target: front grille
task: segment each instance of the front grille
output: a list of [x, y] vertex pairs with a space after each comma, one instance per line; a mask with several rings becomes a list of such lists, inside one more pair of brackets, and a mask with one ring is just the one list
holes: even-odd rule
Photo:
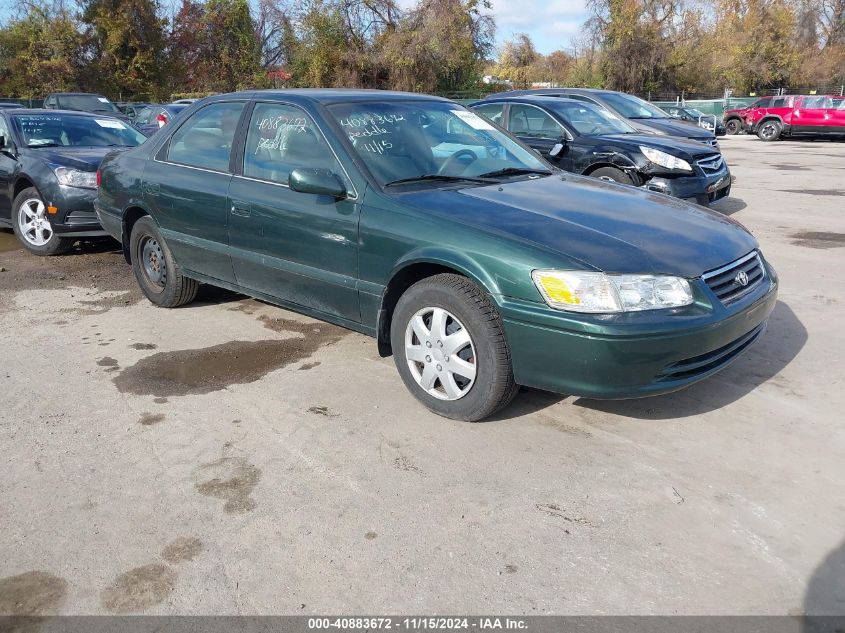
[[760, 257], [756, 250], [747, 255], [721, 268], [706, 273], [701, 277], [722, 303], [726, 305], [738, 299], [756, 287], [765, 277], [765, 270]]
[[709, 145], [713, 147], [718, 147], [718, 141], [714, 138], [712, 139], [707, 139], [704, 143]]
[[704, 172], [710, 174], [719, 172], [723, 168], [724, 160], [722, 156], [718, 154], [707, 156], [696, 161], [699, 166], [701, 167]]
[[670, 381], [693, 378], [715, 370], [727, 364], [738, 356], [759, 338], [767, 324], [763, 322], [749, 332], [728, 344], [711, 352], [679, 361], [665, 367], [657, 378], [658, 381]]

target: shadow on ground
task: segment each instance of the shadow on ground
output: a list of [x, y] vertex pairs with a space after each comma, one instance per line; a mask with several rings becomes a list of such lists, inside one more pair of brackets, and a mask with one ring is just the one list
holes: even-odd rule
[[815, 569], [807, 585], [804, 602], [804, 613], [808, 615], [828, 615], [845, 616], [845, 540], [839, 546], [828, 554]]
[[[808, 338], [807, 330], [789, 306], [779, 300], [769, 318], [768, 328], [760, 340], [735, 362], [718, 374], [678, 392], [666, 395], [632, 400], [607, 401], [579, 399], [573, 403], [578, 406], [623, 416], [647, 420], [660, 420], [693, 416], [719, 409], [741, 398], [768, 381], [773, 379], [794, 359], [804, 346]], [[778, 381], [777, 386], [790, 391], [789, 386]]]

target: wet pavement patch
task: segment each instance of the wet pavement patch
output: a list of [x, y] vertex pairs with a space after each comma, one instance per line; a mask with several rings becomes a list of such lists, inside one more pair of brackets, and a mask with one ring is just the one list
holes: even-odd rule
[[200, 494], [225, 500], [224, 509], [226, 513], [233, 514], [249, 512], [256, 507], [256, 503], [250, 496], [261, 476], [261, 471], [242, 457], [224, 457], [213, 462], [201, 465], [193, 473], [195, 488]]
[[0, 615], [15, 616], [36, 616], [56, 611], [63, 602], [66, 596], [68, 583], [63, 579], [44, 571], [31, 571], [25, 573], [0, 579]]
[[265, 326], [275, 331], [299, 334], [288, 338], [257, 341], [233, 341], [206, 348], [162, 352], [145, 357], [132, 366], [126, 368], [113, 379], [116, 386], [123, 393], [164, 397], [211, 393], [235, 384], [244, 384], [257, 381], [270, 372], [307, 359], [321, 347], [335, 343], [349, 332], [341, 328], [320, 323], [300, 323], [292, 320], [262, 318]]
[[103, 357], [97, 361], [97, 365], [103, 367], [114, 367], [118, 366], [118, 361], [111, 357]]
[[114, 613], [127, 613], [138, 612], [162, 602], [171, 594], [176, 585], [177, 573], [166, 564], [156, 563], [133, 569], [118, 576], [111, 585], [102, 592], [101, 601], [103, 608]]
[[368, 540], [373, 540], [377, 537], [377, 533], [373, 531], [367, 531], [369, 532], [365, 533], [365, 538]]
[[328, 417], [337, 417], [338, 415], [325, 406], [312, 406], [308, 408], [308, 412], [317, 415]]
[[783, 164], [772, 164], [771, 166], [778, 170], [787, 171], [797, 171], [810, 169], [807, 167], [799, 165]]
[[136, 350], [152, 350], [157, 348], [156, 344], [146, 343], [135, 343], [129, 346], [129, 347]]
[[164, 397], [158, 397], [154, 398], [153, 402], [157, 404], [164, 404], [168, 402], [168, 399]]
[[780, 191], [789, 193], [813, 195], [818, 196], [845, 196], [845, 190], [825, 189], [816, 189], [814, 190], [808, 189], [804, 190], [780, 190]]
[[161, 556], [165, 561], [176, 564], [184, 561], [191, 561], [203, 551], [203, 544], [198, 538], [190, 537], [180, 537], [175, 540], [166, 546], [161, 553]]
[[790, 236], [793, 240], [794, 245], [818, 249], [827, 249], [845, 246], [845, 234], [841, 233], [804, 231], [806, 232], [802, 232], [794, 233]]
[[309, 370], [314, 368], [320, 365], [321, 364], [318, 360], [317, 362], [311, 362], [302, 364], [298, 369], [301, 370]]
[[147, 426], [151, 426], [162, 422], [165, 418], [165, 414], [154, 414], [145, 412], [141, 416], [138, 422], [142, 425]]

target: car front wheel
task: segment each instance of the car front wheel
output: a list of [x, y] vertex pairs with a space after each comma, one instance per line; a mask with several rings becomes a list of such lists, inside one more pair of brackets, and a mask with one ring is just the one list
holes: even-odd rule
[[160, 233], [152, 217], [146, 216], [139, 219], [132, 228], [130, 243], [130, 256], [134, 274], [145, 296], [153, 303], [161, 307], [172, 308], [187, 304], [195, 298], [198, 290], [198, 282], [183, 275], [170, 250]]
[[740, 133], [742, 129], [741, 121], [737, 119], [731, 119], [725, 123], [726, 134], [731, 135], [735, 135]]
[[410, 287], [398, 300], [391, 325], [391, 342], [396, 366], [406, 386], [418, 400], [435, 413], [452, 419], [476, 421], [486, 418], [507, 405], [517, 393], [518, 387], [514, 381], [510, 355], [501, 318], [488, 296], [473, 282], [459, 275], [441, 274], [423, 280]]
[[622, 184], [631, 185], [635, 185], [633, 178], [627, 173], [622, 170], [612, 167], [602, 167], [590, 173], [589, 175], [598, 179]]
[[13, 230], [21, 243], [31, 253], [44, 256], [57, 255], [67, 252], [74, 245], [74, 240], [62, 237], [55, 233], [50, 221], [46, 205], [38, 192], [33, 186], [20, 192], [13, 202]]
[[758, 130], [757, 135], [760, 139], [767, 142], [776, 141], [780, 136], [783, 128], [780, 122], [774, 120], [770, 120], [761, 124]]

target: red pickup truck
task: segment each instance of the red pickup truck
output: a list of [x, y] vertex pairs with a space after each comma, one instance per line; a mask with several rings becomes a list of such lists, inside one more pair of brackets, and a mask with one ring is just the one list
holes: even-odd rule
[[838, 96], [808, 95], [788, 96], [790, 95], [766, 97], [758, 100], [746, 108], [725, 112], [725, 123], [729, 130], [736, 125], [737, 115], [741, 121], [742, 129], [755, 134], [763, 141], [774, 141], [780, 138], [795, 137], [811, 138], [832, 137], [845, 137], [845, 97]]

